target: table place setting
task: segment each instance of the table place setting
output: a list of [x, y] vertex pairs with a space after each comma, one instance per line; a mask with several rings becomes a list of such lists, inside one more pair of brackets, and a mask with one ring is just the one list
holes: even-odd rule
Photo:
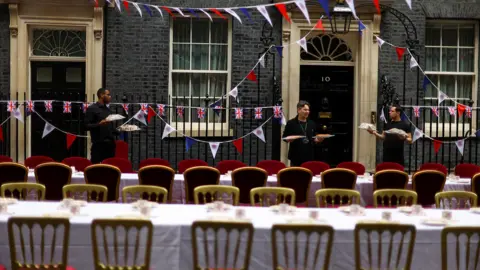
[[451, 218], [453, 218], [453, 214], [452, 211], [448, 210], [443, 210], [442, 213], [441, 218], [430, 217], [422, 220], [421, 222], [423, 225], [436, 226], [446, 226], [456, 222], [456, 221]]
[[328, 223], [326, 219], [320, 217], [319, 211], [315, 210], [312, 210], [308, 212], [308, 216], [307, 217], [303, 216], [304, 215], [299, 216], [300, 212], [295, 212], [293, 213], [293, 217], [289, 216], [291, 217], [286, 218], [286, 222], [292, 224], [323, 224]]
[[19, 202], [15, 199], [11, 198], [0, 198], [0, 215], [12, 215], [15, 213], [8, 209], [9, 205], [12, 205], [17, 203]]
[[422, 206], [420, 205], [413, 205], [411, 206], [403, 206], [397, 207], [397, 210], [402, 213], [404, 213], [409, 216], [425, 216], [426, 214]]
[[226, 221], [252, 221], [246, 217], [246, 209], [244, 208], [233, 206], [222, 201], [213, 201], [215, 202], [205, 204], [207, 215], [207, 220]]
[[345, 206], [341, 206], [337, 209], [347, 214], [347, 216], [365, 216], [365, 208], [357, 204], [351, 204], [353, 205]]
[[87, 205], [87, 201], [76, 200], [69, 198], [65, 199], [63, 199], [59, 204], [57, 208], [57, 211], [49, 213], [44, 214], [43, 216], [48, 217], [63, 217], [70, 218], [76, 216], [89, 216], [85, 213], [81, 213], [81, 209]]
[[153, 208], [157, 208], [158, 204], [154, 202], [146, 201], [148, 200], [138, 200], [135, 202], [131, 203], [132, 208], [132, 212], [123, 213], [119, 215], [116, 215], [115, 218], [126, 219], [149, 219], [159, 217], [152, 215]]

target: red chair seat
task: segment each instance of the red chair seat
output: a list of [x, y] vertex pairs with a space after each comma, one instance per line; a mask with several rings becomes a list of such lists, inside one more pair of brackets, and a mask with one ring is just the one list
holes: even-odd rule
[[283, 162], [275, 160], [264, 160], [257, 163], [256, 167], [264, 169], [268, 174], [269, 175], [277, 174], [279, 171], [285, 168], [286, 168], [286, 166]]
[[103, 164], [111, 165], [119, 168], [122, 173], [134, 173], [133, 168], [132, 170], [132, 165], [128, 159], [118, 158], [107, 158], [109, 159], [105, 159], [102, 163]]
[[83, 157], [68, 157], [63, 160], [62, 163], [67, 165], [71, 167], [75, 167], [76, 170], [81, 171], [83, 172], [85, 168], [91, 165], [92, 165], [91, 161]]
[[310, 170], [314, 176], [318, 175], [327, 170], [330, 169], [330, 165], [329, 165], [326, 163], [319, 161], [307, 161], [309, 162], [305, 162], [300, 166], [302, 167]]

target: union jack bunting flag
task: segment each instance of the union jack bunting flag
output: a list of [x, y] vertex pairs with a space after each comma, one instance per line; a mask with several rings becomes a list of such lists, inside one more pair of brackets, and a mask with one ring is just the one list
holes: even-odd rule
[[71, 113], [71, 102], [67, 101], [64, 101], [63, 104], [63, 113]]
[[437, 117], [439, 116], [439, 112], [438, 107], [434, 106], [432, 107], [431, 108], [431, 109], [434, 115]]
[[472, 108], [468, 106], [466, 108], [466, 114], [468, 118], [472, 118]]
[[200, 119], [204, 119], [205, 115], [205, 108], [197, 108], [197, 117]]
[[456, 113], [456, 108], [454, 107], [448, 107], [448, 111], [450, 115], [454, 116]]
[[31, 113], [34, 112], [34, 102], [30, 100], [26, 101], [26, 109], [27, 113]]
[[142, 112], [144, 112], [144, 114], [148, 114], [148, 105], [147, 103], [143, 103], [142, 102], [141, 107]]
[[181, 117], [183, 117], [184, 113], [184, 107], [180, 107], [182, 106], [178, 107], [177, 107], [176, 111], [178, 116]]
[[235, 108], [235, 119], [243, 119], [243, 108]]
[[213, 111], [218, 115], [220, 114], [223, 108], [222, 106], [216, 105], [215, 107], [214, 105]]
[[122, 105], [122, 106], [126, 114], [128, 114], [129, 106], [129, 104], [125, 103], [123, 104]]
[[414, 116], [418, 118], [420, 115], [420, 107], [418, 106], [414, 106], [413, 108]]
[[84, 112], [85, 114], [89, 106], [89, 103], [88, 102], [84, 102], [82, 105], [83, 114]]
[[163, 104], [157, 104], [157, 109], [158, 111], [160, 116], [164, 116], [165, 114], [165, 105]]
[[281, 106], [274, 106], [273, 108], [274, 118], [281, 118], [282, 116], [282, 110]]
[[8, 112], [12, 112], [15, 111], [16, 107], [16, 102], [11, 100], [9, 102], [8, 100], [7, 110]]
[[44, 101], [45, 108], [45, 112], [52, 112], [53, 110], [52, 101]]
[[262, 112], [262, 108], [258, 107], [254, 109], [255, 115], [255, 119], [262, 119], [263, 115]]

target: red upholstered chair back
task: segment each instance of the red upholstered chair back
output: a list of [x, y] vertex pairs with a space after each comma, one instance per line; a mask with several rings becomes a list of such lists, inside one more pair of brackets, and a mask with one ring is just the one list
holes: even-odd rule
[[376, 167], [376, 172], [379, 172], [385, 170], [393, 170], [404, 171], [404, 167], [400, 164], [391, 162], [385, 162], [378, 164]]
[[184, 185], [186, 196], [186, 203], [194, 203], [194, 189], [199, 186], [208, 185], [219, 185], [220, 173], [216, 168], [205, 166], [197, 166], [188, 169], [183, 173], [184, 177]]
[[242, 168], [247, 166], [246, 164], [240, 161], [236, 160], [221, 160], [216, 166], [216, 167], [220, 172], [221, 174], [225, 174], [229, 171], [234, 171], [235, 169]]
[[144, 167], [154, 165], [158, 165], [162, 166], [171, 167], [169, 161], [159, 158], [147, 158], [149, 159], [142, 160], [139, 165], [139, 169], [143, 168]]
[[103, 164], [111, 165], [119, 168], [122, 173], [131, 173], [135, 172], [133, 171], [131, 162], [127, 159], [119, 158], [107, 158], [109, 159], [105, 159], [102, 163]]
[[446, 180], [446, 175], [441, 172], [437, 170], [421, 170], [413, 175], [412, 180], [413, 190], [418, 194], [417, 203], [424, 206], [431, 206], [435, 204], [435, 197], [436, 193], [443, 191]]
[[438, 171], [446, 175], [448, 174], [448, 170], [444, 165], [436, 163], [426, 163], [422, 165], [421, 166], [419, 170], [420, 171], [429, 170], [433, 170]]
[[382, 171], [375, 173], [373, 177], [373, 191], [381, 189], [406, 189], [408, 182], [409, 178], [408, 174], [402, 171], [396, 170], [382, 170]]
[[38, 165], [49, 162], [53, 162], [55, 161], [51, 158], [46, 156], [34, 156], [27, 158], [25, 161], [25, 166], [31, 169], [35, 169]]
[[356, 182], [357, 178], [357, 174], [353, 170], [341, 168], [335, 168], [324, 171], [321, 175], [322, 188], [345, 189], [355, 189]]
[[277, 177], [278, 187], [284, 187], [294, 189], [296, 198], [296, 203], [303, 203], [308, 207], [308, 196], [313, 175], [311, 171], [305, 168], [299, 167], [289, 167], [291, 168], [286, 168], [279, 171]]
[[366, 170], [364, 165], [358, 162], [343, 162], [339, 164], [338, 163], [337, 168], [341, 168], [348, 169], [353, 171], [358, 175], [364, 175]]
[[26, 182], [28, 181], [28, 171], [27, 167], [23, 165], [18, 163], [8, 162], [3, 162], [1, 163], [0, 164], [0, 186], [5, 183]]
[[36, 182], [45, 186], [46, 190], [45, 199], [59, 201], [63, 199], [63, 186], [71, 183], [72, 172], [70, 167], [62, 163], [52, 162], [39, 164], [35, 169], [35, 174]]
[[68, 157], [63, 160], [62, 163], [67, 165], [71, 167], [75, 167], [75, 170], [81, 171], [83, 172], [85, 168], [91, 165], [92, 165], [91, 161], [83, 157]]
[[239, 202], [241, 204], [250, 204], [250, 193], [251, 189], [259, 187], [265, 187], [267, 181], [268, 175], [267, 171], [260, 168], [252, 167], [244, 167], [236, 169], [232, 173], [232, 185], [240, 189], [240, 193]]
[[7, 156], [0, 155], [0, 163], [5, 162], [13, 162], [12, 158], [11, 158]]
[[117, 167], [105, 164], [96, 164], [90, 166], [86, 168], [84, 172], [85, 182], [88, 184], [94, 184], [103, 185], [108, 188], [108, 192], [107, 201], [118, 201], [119, 187], [121, 175], [121, 170]]
[[129, 159], [128, 152], [128, 143], [127, 143], [124, 141], [120, 140], [116, 140], [116, 141], [115, 157], [118, 158]]
[[167, 189], [168, 193], [168, 201], [171, 202], [172, 198], [173, 184], [175, 175], [175, 171], [171, 168], [167, 166], [157, 165], [146, 166], [141, 168], [138, 172], [139, 182], [140, 185], [144, 185], [157, 186]]
[[196, 159], [189, 159], [185, 160], [179, 161], [178, 168], [179, 173], [183, 173], [188, 169], [193, 167], [202, 166], [208, 166], [208, 163], [202, 160]]
[[331, 167], [326, 163], [318, 161], [309, 161], [302, 164], [301, 163], [301, 167], [308, 169], [312, 172], [313, 175], [319, 175], [324, 171], [328, 170]]
[[464, 164], [458, 164], [455, 168], [455, 175], [459, 176], [462, 178], [472, 178], [475, 174], [480, 173], [480, 166], [478, 166], [474, 164], [462, 163]]
[[267, 171], [268, 175], [278, 174], [279, 171], [286, 168], [286, 166], [283, 162], [275, 160], [264, 160], [257, 163], [256, 167], [263, 169], [266, 171]]

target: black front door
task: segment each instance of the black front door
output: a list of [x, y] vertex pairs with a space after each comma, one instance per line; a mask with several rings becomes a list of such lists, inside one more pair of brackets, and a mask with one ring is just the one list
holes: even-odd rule
[[[85, 86], [85, 63], [71, 62], [31, 62], [31, 92], [32, 100], [82, 101], [86, 101]], [[67, 150], [66, 143], [66, 134], [58, 130], [54, 130], [46, 137], [42, 138], [45, 125], [45, 121], [35, 114], [32, 114], [31, 139], [31, 155], [43, 155], [52, 157], [57, 161], [61, 161], [65, 158], [71, 156], [85, 156], [86, 152], [86, 140], [83, 138], [77, 138], [69, 150]], [[57, 128], [63, 131], [78, 135], [84, 135], [84, 116], [81, 104], [72, 104], [72, 113], [63, 113], [63, 102], [53, 102], [53, 112], [45, 112], [45, 106], [43, 102], [35, 102], [35, 109], [44, 119]]]
[[310, 118], [317, 124], [317, 132], [321, 134], [331, 134], [336, 136], [325, 140], [315, 147], [315, 160], [323, 161], [327, 163], [332, 167], [343, 161], [352, 161], [353, 127], [354, 67], [332, 66], [301, 66], [300, 75], [300, 99], [308, 101], [311, 105], [311, 109]]

